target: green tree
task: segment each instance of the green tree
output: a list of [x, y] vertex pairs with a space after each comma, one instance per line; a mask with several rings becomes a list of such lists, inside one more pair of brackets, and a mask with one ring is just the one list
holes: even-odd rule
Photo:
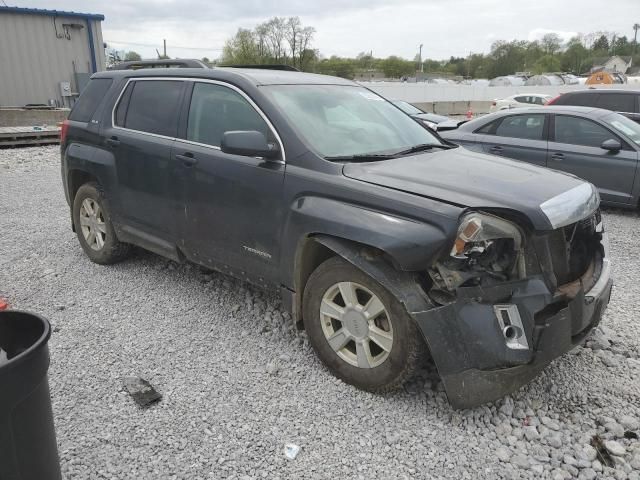
[[342, 58], [335, 56], [330, 57], [330, 58], [319, 61], [316, 67], [317, 72], [323, 74], [336, 76], [349, 79], [353, 79], [355, 75], [355, 64], [354, 60], [346, 58]]
[[125, 53], [124, 57], [124, 61], [138, 61], [142, 60], [142, 58], [139, 53], [138, 53], [134, 51], [129, 51]]
[[538, 74], [556, 72], [560, 71], [561, 67], [560, 59], [556, 56], [548, 54], [544, 56], [537, 60], [532, 69], [534, 73]]
[[579, 74], [588, 69], [589, 65], [587, 65], [590, 53], [584, 46], [579, 37], [574, 37], [569, 40], [566, 49], [561, 56], [561, 70]]
[[404, 76], [415, 74], [416, 68], [413, 61], [409, 61], [397, 56], [390, 56], [381, 62], [381, 67], [386, 77], [393, 78], [400, 78]]
[[222, 58], [222, 63], [231, 65], [236, 64], [247, 64], [260, 63], [260, 58], [258, 45], [256, 41], [256, 36], [254, 32], [247, 29], [239, 28], [235, 35], [224, 44]]
[[603, 34], [595, 40], [592, 46], [592, 50], [597, 51], [597, 50], [601, 50], [607, 52], [608, 52], [610, 47], [608, 37], [604, 34]]

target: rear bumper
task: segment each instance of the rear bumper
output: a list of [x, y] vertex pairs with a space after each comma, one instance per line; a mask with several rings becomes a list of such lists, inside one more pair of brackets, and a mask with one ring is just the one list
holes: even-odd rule
[[[568, 301], [554, 297], [541, 277], [534, 277], [489, 288], [459, 288], [457, 294], [458, 300], [453, 304], [413, 314], [429, 346], [451, 404], [455, 408], [468, 408], [493, 401], [516, 390], [531, 380], [553, 360], [579, 344], [598, 324], [609, 301], [612, 288], [611, 272], [605, 238], [603, 242], [605, 256], [598, 267], [599, 278], [587, 292], [580, 290], [574, 298]], [[495, 309], [496, 305], [514, 310], [522, 327], [522, 343], [516, 345], [505, 338], [504, 325]]]

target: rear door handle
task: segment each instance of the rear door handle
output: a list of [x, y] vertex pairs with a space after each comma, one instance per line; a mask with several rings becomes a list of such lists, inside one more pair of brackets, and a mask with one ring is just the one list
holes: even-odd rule
[[120, 145], [120, 142], [118, 138], [119, 137], [113, 136], [106, 140], [107, 144], [114, 148]]
[[185, 166], [190, 167], [198, 163], [198, 159], [194, 157], [193, 153], [189, 152], [185, 152], [184, 154], [178, 154], [174, 157], [181, 161]]
[[500, 146], [493, 146], [488, 150], [492, 153], [498, 153], [502, 152], [503, 148]]
[[562, 161], [564, 158], [564, 154], [560, 153], [555, 153], [551, 155], [551, 159], [557, 161]]

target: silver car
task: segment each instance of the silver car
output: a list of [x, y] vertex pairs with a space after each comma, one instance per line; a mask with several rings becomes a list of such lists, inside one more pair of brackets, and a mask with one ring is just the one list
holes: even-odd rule
[[640, 176], [636, 175], [640, 158], [640, 125], [621, 115], [607, 110], [585, 107], [572, 107], [551, 106], [543, 108], [523, 108], [515, 110], [507, 110], [484, 116], [466, 123], [456, 129], [440, 133], [443, 138], [473, 150], [516, 159], [570, 173], [593, 183], [599, 190], [603, 203], [614, 206], [638, 208], [640, 196]]

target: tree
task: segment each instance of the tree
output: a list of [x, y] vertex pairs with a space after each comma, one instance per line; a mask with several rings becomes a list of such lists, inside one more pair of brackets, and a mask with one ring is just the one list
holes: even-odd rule
[[548, 54], [544, 56], [537, 60], [533, 67], [534, 73], [538, 74], [556, 72], [560, 71], [561, 67], [560, 59], [556, 56]]
[[592, 50], [597, 51], [597, 50], [601, 50], [607, 52], [608, 52], [610, 47], [608, 37], [604, 34], [601, 35], [595, 40], [592, 46]]
[[129, 51], [125, 53], [124, 57], [124, 61], [138, 61], [142, 60], [142, 57], [137, 52], [133, 51]]
[[579, 74], [588, 69], [587, 60], [589, 52], [584, 46], [579, 37], [574, 37], [569, 40], [566, 49], [562, 56], [561, 63], [561, 70], [568, 71]]
[[226, 64], [248, 64], [259, 63], [259, 49], [256, 41], [255, 34], [251, 30], [239, 28], [236, 34], [226, 42], [223, 48], [222, 62]]
[[559, 36], [555, 33], [548, 33], [543, 36], [540, 43], [542, 48], [547, 55], [553, 55], [558, 52], [561, 48], [562, 42]]
[[397, 56], [390, 56], [381, 62], [381, 67], [386, 77], [393, 78], [400, 78], [411, 74], [415, 74], [416, 71], [414, 62], [405, 60]]

